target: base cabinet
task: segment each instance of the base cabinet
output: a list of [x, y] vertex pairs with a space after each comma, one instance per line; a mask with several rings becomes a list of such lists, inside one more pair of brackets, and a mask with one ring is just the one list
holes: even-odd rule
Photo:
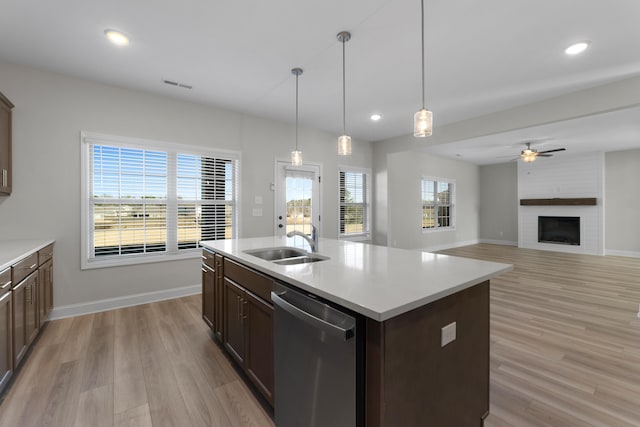
[[270, 298], [270, 293], [273, 286], [273, 280], [267, 277], [227, 259], [221, 257], [220, 261], [223, 265], [224, 273], [221, 277], [222, 289], [220, 290], [224, 304], [219, 311], [223, 319], [222, 343], [230, 355], [243, 369], [248, 377], [269, 403], [273, 406], [274, 373], [273, 354], [273, 308]]
[[26, 324], [27, 294], [28, 290], [27, 281], [26, 279], [13, 288], [12, 308], [13, 314], [13, 366], [17, 367], [22, 360], [27, 349], [27, 328]]
[[214, 287], [215, 271], [204, 262], [201, 268], [202, 272], [202, 307], [203, 319], [212, 329], [214, 324]]
[[11, 377], [13, 372], [13, 354], [12, 349], [13, 341], [12, 334], [13, 328], [12, 323], [12, 293], [10, 290], [0, 295], [0, 392], [3, 391]]

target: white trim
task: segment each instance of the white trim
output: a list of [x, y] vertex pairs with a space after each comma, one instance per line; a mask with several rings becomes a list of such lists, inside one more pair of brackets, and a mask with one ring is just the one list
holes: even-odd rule
[[201, 284], [196, 285], [131, 295], [94, 301], [86, 303], [68, 305], [53, 308], [48, 320], [53, 320], [82, 315], [89, 314], [148, 303], [194, 295], [201, 293]]
[[617, 250], [605, 249], [605, 255], [612, 256], [630, 257], [633, 258], [640, 258], [640, 252], [636, 251], [627, 251]]
[[426, 252], [434, 252], [442, 250], [451, 249], [466, 246], [468, 246], [480, 243], [476, 238], [475, 240], [464, 241], [432, 246], [425, 247], [419, 250]]
[[[338, 177], [337, 206], [338, 210], [337, 215], [337, 225], [338, 239], [342, 240], [358, 242], [370, 242], [372, 238], [373, 210], [372, 205], [372, 188], [373, 184], [372, 169], [360, 167], [344, 165], [338, 165]], [[340, 231], [340, 177], [339, 179], [340, 172], [347, 172], [360, 173], [366, 175], [365, 190], [365, 196], [366, 198], [365, 205], [367, 212], [367, 228], [366, 232], [357, 234], [341, 234]]]
[[508, 246], [513, 246], [517, 247], [519, 242], [515, 241], [505, 241], [501, 240], [485, 239], [479, 239], [479, 243], [483, 243]]
[[[199, 256], [199, 248], [192, 250], [177, 250], [177, 229], [171, 225], [177, 226], [177, 220], [171, 212], [175, 212], [178, 202], [176, 196], [176, 183], [169, 180], [170, 175], [175, 177], [176, 166], [175, 159], [177, 155], [193, 155], [227, 159], [233, 162], [234, 168], [234, 194], [233, 207], [234, 211], [233, 228], [233, 238], [239, 238], [241, 230], [241, 169], [242, 153], [238, 151], [196, 146], [179, 143], [80, 131], [81, 155], [81, 270], [168, 261], [195, 258]], [[162, 200], [167, 210], [167, 233], [166, 252], [112, 256], [92, 257], [93, 239], [93, 233], [88, 229], [92, 222], [90, 215], [92, 203], [99, 199], [89, 199], [91, 180], [89, 176], [89, 166], [92, 161], [90, 157], [90, 147], [94, 144], [150, 150], [163, 151], [167, 153], [167, 198]]]

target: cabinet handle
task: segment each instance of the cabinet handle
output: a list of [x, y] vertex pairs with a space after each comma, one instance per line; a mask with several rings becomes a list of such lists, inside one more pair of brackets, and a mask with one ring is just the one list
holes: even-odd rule
[[204, 261], [205, 260], [208, 258], [204, 255], [201, 255], [201, 257]]
[[201, 271], [204, 273], [207, 273], [207, 270], [206, 269], [201, 267]]
[[247, 316], [245, 314], [245, 305], [248, 304], [248, 301], [243, 299], [242, 304], [242, 319], [247, 319]]
[[238, 321], [241, 321], [241, 311], [240, 298], [241, 297], [237, 296], [237, 305]]
[[8, 181], [7, 176], [7, 169], [3, 169], [2, 172], [2, 185], [3, 187], [7, 187], [8, 186], [7, 181]]
[[7, 282], [3, 285], [0, 287], [0, 289], [5, 289], [12, 284], [12, 281], [9, 281]]

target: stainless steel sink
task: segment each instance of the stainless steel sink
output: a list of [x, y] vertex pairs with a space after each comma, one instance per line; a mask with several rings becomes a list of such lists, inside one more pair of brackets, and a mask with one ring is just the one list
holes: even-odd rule
[[244, 251], [247, 254], [260, 258], [264, 260], [273, 262], [280, 265], [290, 265], [311, 263], [329, 259], [329, 257], [313, 253], [310, 253], [302, 249], [287, 247], [274, 247], [270, 248], [263, 248]]
[[288, 258], [299, 257], [308, 255], [308, 252], [302, 249], [295, 248], [289, 247], [274, 247], [270, 248], [264, 248], [244, 251], [248, 254], [268, 261], [280, 260]]
[[275, 264], [284, 265], [288, 265], [303, 264], [316, 262], [326, 260], [330, 258], [319, 255], [307, 255], [305, 256], [295, 257], [291, 258], [273, 261]]

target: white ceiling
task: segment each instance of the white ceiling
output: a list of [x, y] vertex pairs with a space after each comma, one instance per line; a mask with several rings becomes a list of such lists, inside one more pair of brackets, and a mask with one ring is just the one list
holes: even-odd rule
[[[300, 124], [339, 134], [341, 130], [341, 45], [335, 38], [340, 30], [352, 31], [352, 39], [347, 44], [347, 131], [355, 138], [374, 141], [411, 133], [413, 113], [420, 107], [420, 0], [246, 0], [242, 1], [164, 0], [3, 0], [0, 12], [0, 60], [29, 65], [53, 71], [290, 122], [294, 120], [295, 80], [289, 69], [298, 66], [305, 70], [300, 79]], [[525, 1], [507, 0], [426, 0], [426, 39], [427, 107], [434, 111], [435, 126], [501, 110], [639, 74], [640, 2], [636, 0], [587, 1], [583, 0]], [[123, 49], [109, 44], [103, 33], [106, 28], [119, 29], [131, 37], [131, 45]], [[585, 39], [593, 42], [583, 55], [569, 57], [562, 52], [567, 45]], [[489, 144], [512, 144], [526, 138], [517, 132], [490, 139]], [[553, 127], [543, 136], [554, 137], [553, 145], [568, 146], [576, 135], [553, 134]], [[194, 86], [192, 90], [165, 85], [163, 78]], [[368, 119], [372, 112], [382, 113], [383, 119], [375, 124]], [[465, 142], [461, 142], [459, 155], [471, 155], [463, 151]]]

